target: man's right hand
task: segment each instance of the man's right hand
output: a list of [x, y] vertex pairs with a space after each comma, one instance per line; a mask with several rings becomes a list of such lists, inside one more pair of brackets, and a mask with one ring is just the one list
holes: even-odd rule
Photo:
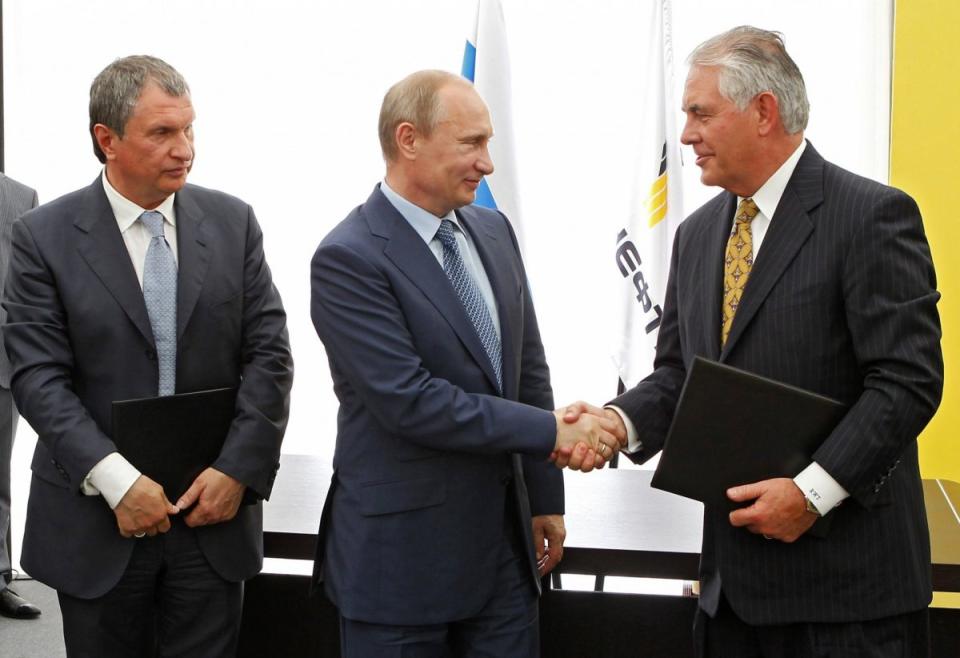
[[142, 474], [129, 489], [114, 509], [120, 534], [126, 538], [146, 535], [151, 536], [167, 532], [170, 528], [169, 516], [179, 513], [179, 509], [167, 499], [161, 486], [146, 476]]
[[565, 466], [579, 470], [587, 471], [602, 467], [606, 460], [614, 455], [621, 445], [617, 424], [607, 418], [586, 413], [582, 414], [573, 423], [564, 418], [567, 408], [554, 411], [557, 422], [557, 437], [552, 458], [559, 467]]

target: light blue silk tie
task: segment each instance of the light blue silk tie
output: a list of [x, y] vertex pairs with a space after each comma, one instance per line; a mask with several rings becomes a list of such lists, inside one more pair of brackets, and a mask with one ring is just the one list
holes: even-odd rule
[[163, 396], [175, 393], [176, 385], [177, 265], [171, 249], [164, 236], [164, 217], [160, 212], [148, 211], [141, 214], [140, 219], [152, 237], [145, 256], [143, 276], [143, 294], [153, 333], [158, 361], [158, 395]]
[[501, 343], [488, 308], [476, 283], [467, 271], [456, 241], [453, 222], [449, 220], [442, 220], [436, 236], [443, 247], [443, 267], [466, 311], [479, 337], [495, 373], [499, 391], [502, 392], [502, 364]]

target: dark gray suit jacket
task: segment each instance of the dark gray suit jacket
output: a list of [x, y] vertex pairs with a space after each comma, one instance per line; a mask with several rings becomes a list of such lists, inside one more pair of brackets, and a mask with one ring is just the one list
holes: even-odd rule
[[695, 356], [703, 356], [841, 400], [851, 409], [812, 457], [852, 495], [829, 515], [831, 524], [825, 539], [806, 535], [792, 545], [769, 540], [731, 526], [724, 510], [705, 509], [700, 606], [714, 613], [721, 588], [735, 611], [750, 624], [865, 620], [924, 608], [931, 599], [929, 541], [918, 466], [916, 437], [935, 412], [941, 396], [943, 372], [935, 274], [916, 202], [900, 191], [854, 175], [827, 162], [808, 144], [784, 193], [753, 268], [725, 348], [720, 348], [723, 255], [737, 197], [723, 192], [691, 215], [677, 231], [654, 373], [615, 401], [636, 424], [645, 449], [634, 459], [643, 461], [661, 449], [687, 369]]
[[[36, 191], [0, 173], [0, 291], [5, 283], [10, 261], [13, 224], [22, 214], [38, 205], [38, 197]], [[10, 367], [3, 341], [2, 333], [0, 333], [0, 387], [10, 389]], [[0, 306], [0, 327], [6, 322], [6, 311]]]
[[[81, 598], [95, 598], [109, 591], [124, 573], [134, 542], [119, 535], [114, 514], [101, 497], [80, 495], [79, 486], [92, 467], [116, 448], [109, 437], [112, 401], [157, 395], [158, 378], [155, 346], [142, 292], [99, 176], [92, 185], [30, 211], [14, 226], [12, 262], [4, 300], [9, 319], [4, 331], [12, 369], [12, 390], [20, 411], [38, 433], [23, 549], [22, 563], [31, 575], [62, 592]], [[243, 482], [256, 497], [268, 497], [274, 480], [287, 415], [292, 366], [282, 305], [264, 258], [261, 233], [251, 208], [238, 199], [189, 184], [175, 196], [178, 243], [177, 392], [239, 385], [236, 416], [221, 453], [213, 466]], [[262, 517], [260, 503], [242, 507], [233, 521], [197, 529], [199, 543], [211, 565], [224, 579], [236, 581], [255, 575], [262, 564]]]
[[328, 593], [346, 618], [376, 623], [410, 625], [442, 623], [473, 616], [488, 602], [497, 583], [498, 559], [507, 523], [513, 526], [526, 545], [531, 586], [539, 587], [531, 534], [531, 514], [563, 514], [563, 474], [547, 461], [557, 434], [549, 375], [520, 254], [509, 222], [498, 212], [470, 206], [457, 211], [458, 219], [474, 241], [496, 298], [502, 338], [503, 394], [499, 395], [492, 366], [456, 292], [428, 246], [378, 189], [330, 233], [317, 249], [312, 262], [312, 319], [327, 351], [336, 394], [340, 402], [333, 480], [320, 530], [315, 575], [322, 574]]

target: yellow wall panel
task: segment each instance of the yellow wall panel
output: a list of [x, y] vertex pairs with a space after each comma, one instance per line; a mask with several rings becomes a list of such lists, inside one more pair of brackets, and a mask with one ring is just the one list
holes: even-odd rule
[[939, 305], [943, 329], [943, 346], [946, 369], [944, 396], [939, 411], [920, 438], [921, 471], [924, 477], [960, 480], [960, 384], [956, 376], [960, 362], [960, 71], [960, 3], [955, 0], [897, 0], [895, 9], [890, 174], [891, 184], [908, 192], [919, 204], [932, 250], [942, 298]]

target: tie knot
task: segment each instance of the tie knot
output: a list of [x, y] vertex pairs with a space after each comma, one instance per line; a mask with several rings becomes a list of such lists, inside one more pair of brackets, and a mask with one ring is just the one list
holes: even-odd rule
[[436, 237], [444, 247], [451, 248], [456, 247], [456, 240], [454, 230], [454, 225], [452, 221], [447, 219], [442, 220], [436, 233]]
[[752, 198], [744, 198], [739, 204], [736, 212], [735, 221], [739, 223], [749, 223], [756, 217], [759, 212], [759, 208], [753, 200]]
[[160, 212], [154, 211], [148, 211], [141, 214], [139, 218], [151, 234], [151, 237], [164, 237], [164, 229], [163, 227], [164, 217]]

